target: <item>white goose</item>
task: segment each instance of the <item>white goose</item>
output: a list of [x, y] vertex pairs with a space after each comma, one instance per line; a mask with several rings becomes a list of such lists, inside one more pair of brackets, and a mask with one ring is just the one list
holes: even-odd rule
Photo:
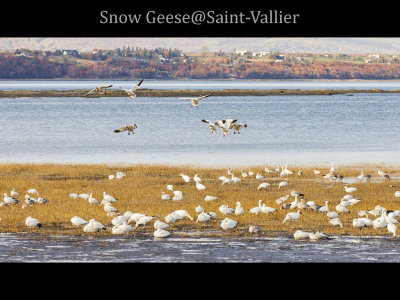
[[203, 120], [201, 121], [207, 124], [208, 124], [212, 134], [215, 134], [217, 129], [217, 124], [205, 119], [201, 119]]
[[110, 202], [114, 202], [118, 200], [116, 199], [112, 196], [108, 194], [105, 193], [107, 192], [103, 192], [103, 199], [104, 199]]
[[258, 186], [257, 190], [263, 189], [267, 189], [268, 186], [270, 186], [270, 183], [264, 182], [262, 183]]
[[206, 195], [204, 199], [204, 201], [208, 201], [207, 202], [218, 200], [218, 197], [209, 195]]
[[180, 201], [184, 199], [184, 197], [182, 191], [179, 191], [175, 190], [174, 192], [173, 190], [174, 196], [172, 199], [174, 201]]
[[281, 205], [283, 203], [287, 201], [290, 196], [288, 193], [286, 196], [283, 196], [275, 200], [275, 202], [278, 204], [276, 205]]
[[170, 200], [171, 198], [171, 196], [170, 195], [165, 193], [166, 192], [162, 192], [161, 199], [164, 200]]
[[131, 99], [136, 99], [136, 94], [134, 93], [138, 87], [142, 84], [143, 80], [143, 78], [141, 81], [130, 89], [123, 89], [130, 98]]
[[159, 238], [165, 238], [171, 235], [172, 234], [168, 231], [164, 229], [162, 229], [160, 228], [153, 232], [154, 237]]
[[135, 226], [136, 228], [140, 226], [138, 225], [142, 225], [144, 226], [148, 223], [152, 221], [155, 217], [151, 216], [149, 216], [145, 215], [147, 216], [143, 216], [136, 222]]
[[90, 191], [90, 194], [88, 200], [87, 200], [89, 204], [97, 204], [99, 203], [97, 199], [92, 196], [92, 191]]
[[227, 119], [223, 120], [218, 120], [216, 123], [218, 127], [222, 130], [224, 136], [227, 135], [228, 135], [228, 130], [231, 129], [232, 129], [234, 123], [237, 122], [237, 119]]
[[272, 207], [266, 206], [264, 202], [261, 207], [261, 213], [265, 213], [266, 214], [272, 213], [277, 211], [278, 210]]
[[8, 196], [7, 193], [2, 194], [4, 195], [3, 200], [5, 204], [16, 204], [20, 202], [19, 200], [13, 197]]
[[244, 208], [242, 207], [240, 202], [239, 201], [235, 203], [237, 204], [237, 205], [235, 209], [235, 215], [239, 216], [244, 215]]
[[105, 94], [105, 89], [112, 87], [112, 85], [106, 85], [108, 86], [103, 86], [97, 87], [87, 92], [84, 96], [85, 97], [91, 94], [97, 93], [95, 94]]
[[153, 225], [153, 226], [156, 230], [159, 229], [166, 229], [170, 227], [168, 224], [159, 220], [156, 220]]
[[26, 226], [31, 228], [38, 227], [40, 228], [42, 225], [38, 219], [33, 218], [29, 216], [28, 216], [25, 221], [25, 224]]
[[378, 175], [382, 177], [387, 178], [390, 180], [390, 179], [389, 175], [385, 172], [381, 170], [380, 169], [379, 167], [377, 170]]
[[197, 222], [209, 222], [211, 220], [211, 216], [207, 213], [205, 212], [201, 212], [197, 217], [196, 223]]
[[261, 231], [261, 227], [254, 225], [250, 225], [249, 228], [249, 232], [252, 233], [260, 233]]
[[198, 205], [195, 209], [196, 213], [199, 214], [206, 211], [205, 210], [201, 205]]
[[128, 135], [134, 135], [134, 130], [137, 129], [137, 125], [135, 124], [130, 124], [119, 128], [119, 129], [114, 130], [115, 133], [118, 133], [126, 131], [128, 132]]
[[170, 184], [168, 185], [167, 186], [167, 190], [172, 191], [174, 190], [173, 186], [174, 185]]
[[21, 195], [18, 193], [18, 191], [17, 193], [13, 187], [10, 193], [10, 195], [13, 197], [17, 197]]
[[286, 165], [285, 164], [285, 169], [284, 170], [285, 174], [289, 175], [293, 175], [294, 173], [286, 167], [288, 166]]
[[77, 226], [85, 225], [89, 222], [84, 219], [77, 216], [75, 216], [71, 218], [71, 221], [72, 225]]
[[261, 205], [263, 201], [264, 200], [259, 200], [258, 202], [258, 206], [254, 207], [249, 210], [250, 213], [257, 215], [261, 213]]
[[301, 210], [296, 211], [298, 212], [293, 212], [287, 213], [287, 214], [284, 220], [283, 219], [283, 223], [284, 223], [289, 220], [296, 221], [300, 219], [302, 212], [301, 214]]
[[39, 195], [38, 191], [36, 189], [32, 188], [27, 191], [26, 192], [30, 194], [35, 194]]
[[126, 222], [121, 224], [115, 225], [112, 228], [112, 234], [119, 235], [126, 234], [133, 230], [133, 227], [127, 223]]
[[198, 182], [197, 184], [196, 182], [196, 186], [197, 190], [205, 190], [206, 189], [205, 185], [202, 184]]
[[338, 218], [332, 218], [334, 219], [330, 219], [329, 222], [331, 224], [334, 226], [340, 226], [338, 227], [343, 228], [343, 225], [340, 219]]
[[83, 231], [86, 232], [98, 232], [102, 230], [105, 230], [106, 228], [101, 222], [97, 221], [94, 219], [90, 219], [88, 223], [83, 227]]
[[219, 208], [219, 210], [222, 214], [226, 216], [227, 215], [234, 213], [235, 210], [226, 205], [221, 205]]
[[187, 100], [191, 101], [191, 103], [190, 107], [198, 107], [199, 103], [199, 102], [208, 97], [212, 95], [213, 94], [209, 94], [207, 95], [201, 96], [194, 98], [190, 97], [192, 98], [177, 98], [180, 99]]
[[256, 179], [260, 180], [264, 180], [266, 178], [264, 176], [258, 173], [256, 175]]
[[308, 240], [311, 233], [310, 232], [306, 232], [301, 230], [297, 230], [294, 234], [294, 236], [293, 234], [295, 240], [303, 240], [307, 239]]
[[279, 185], [278, 189], [282, 188], [280, 187], [286, 188], [284, 187], [288, 186], [289, 182], [285, 181], [283, 181], [279, 183]]
[[191, 182], [191, 179], [188, 175], [184, 174], [180, 174], [180, 175], [185, 182], [187, 183]]
[[394, 194], [395, 197], [400, 198], [400, 191], [396, 191]]
[[234, 220], [229, 218], [225, 218], [221, 223], [220, 227], [224, 230], [232, 229], [236, 227], [237, 227], [238, 222]]
[[202, 179], [197, 175], [199, 174], [195, 174], [195, 177], [194, 175], [193, 180], [197, 183], [203, 182], [202, 181]]
[[394, 239], [396, 236], [397, 226], [395, 224], [391, 223], [389, 223], [388, 225], [387, 223], [387, 228], [388, 232], [392, 234]]
[[348, 193], [352, 193], [358, 190], [358, 188], [352, 187], [350, 187], [344, 186], [345, 191]]
[[191, 220], [192, 221], [194, 221], [194, 219], [186, 210], [180, 209], [182, 210], [176, 210], [175, 209], [174, 214], [181, 216], [183, 218], [187, 218]]

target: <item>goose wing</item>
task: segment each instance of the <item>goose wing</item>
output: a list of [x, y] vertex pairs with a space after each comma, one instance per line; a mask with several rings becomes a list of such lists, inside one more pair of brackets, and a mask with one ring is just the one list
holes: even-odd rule
[[200, 101], [212, 95], [213, 94], [209, 94], [207, 95], [201, 96], [197, 98], [195, 98], [195, 100]]
[[143, 78], [140, 82], [130, 89], [132, 92], [136, 90], [141, 84], [143, 82]]
[[112, 83], [111, 85], [105, 86], [98, 87], [101, 89], [109, 88], [112, 87]]

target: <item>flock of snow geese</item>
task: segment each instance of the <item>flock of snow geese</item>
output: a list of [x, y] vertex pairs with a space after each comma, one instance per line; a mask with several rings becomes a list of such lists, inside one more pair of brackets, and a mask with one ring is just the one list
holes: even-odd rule
[[[186, 219], [196, 222], [209, 222], [217, 219], [217, 213], [212, 211], [206, 212], [204, 208], [199, 205], [194, 209], [197, 215], [196, 219], [184, 209], [179, 209], [171, 212], [164, 217], [149, 216], [143, 213], [126, 211], [122, 214], [112, 204], [119, 200], [103, 191], [103, 200], [99, 201], [93, 197], [93, 192], [88, 193], [70, 193], [69, 197], [76, 199], [82, 199], [93, 205], [101, 204], [107, 216], [113, 217], [111, 230], [112, 234], [127, 234], [137, 228], [153, 223], [154, 230], [153, 235], [157, 238], [164, 238], [171, 235], [170, 226], [180, 220]], [[350, 212], [348, 208], [362, 201], [351, 195], [359, 189], [345, 185], [343, 189], [346, 193], [332, 211], [329, 205], [330, 201], [325, 201], [325, 205], [320, 205], [312, 201], [307, 201], [303, 193], [293, 190], [286, 195], [274, 200], [280, 209], [295, 210], [287, 213], [282, 223], [299, 221], [303, 212], [311, 209], [327, 216], [331, 225], [344, 228], [339, 216]], [[358, 217], [352, 220], [353, 227], [360, 229], [367, 227], [378, 229], [386, 228], [390, 234], [396, 237], [398, 219], [400, 215], [400, 210], [391, 211], [379, 205], [367, 211], [361, 210], [357, 213]], [[236, 201], [236, 208], [230, 207], [225, 204], [219, 206], [218, 211], [224, 218], [220, 224], [220, 228], [224, 230], [235, 229], [238, 225], [238, 221], [229, 217], [229, 215], [242, 216], [247, 213], [255, 215], [277, 213], [277, 208], [266, 206], [263, 200], [259, 200], [258, 205], [246, 211], [240, 201]], [[108, 229], [105, 225], [94, 219], [87, 220], [78, 216], [74, 216], [70, 219], [72, 226], [82, 226], [83, 232], [97, 232]], [[242, 170], [241, 178], [234, 175], [230, 167], [227, 171], [228, 176], [219, 176], [222, 185], [233, 184], [239, 184], [248, 177], [252, 177], [257, 180], [264, 181], [265, 177], [259, 173], [255, 174], [249, 169], [247, 173]], [[29, 206], [49, 203], [48, 199], [41, 197], [36, 189], [32, 188], [26, 191], [25, 199], [22, 208]], [[307, 239], [312, 241], [331, 238], [326, 234], [320, 231], [312, 232], [297, 230], [294, 234], [294, 239], [299, 240]], [[180, 201], [184, 199], [183, 192], [175, 189], [170, 183], [161, 194], [161, 199], [165, 201]], [[199, 191], [207, 189], [197, 173], [192, 177], [181, 172], [180, 176], [186, 184], [194, 184]], [[21, 202], [18, 198], [20, 194], [13, 188], [10, 192], [10, 196], [5, 192], [0, 206], [17, 204]], [[266, 173], [274, 172], [283, 177], [295, 174], [284, 165], [275, 169], [264, 168]], [[25, 225], [30, 228], [41, 227], [42, 223], [38, 219], [28, 216], [25, 221]], [[342, 177], [336, 176], [333, 164], [330, 172], [322, 177], [330, 180], [341, 181]], [[123, 179], [127, 174], [120, 172], [109, 175], [108, 179]], [[261, 233], [261, 227], [251, 224], [247, 230], [251, 233]], [[278, 189], [289, 187], [289, 183], [286, 179], [278, 184]], [[390, 176], [378, 168], [378, 176], [390, 180]], [[205, 202], [219, 200], [216, 196], [207, 195], [204, 199]], [[367, 176], [362, 173], [357, 178], [361, 181], [369, 180], [372, 176]], [[263, 181], [257, 189], [267, 189], [271, 184]], [[394, 196], [400, 199], [400, 191], [396, 191]], [[294, 197], [294, 201], [288, 202], [290, 196]], [[302, 172], [296, 174], [301, 177]], [[318, 169], [313, 172], [317, 174]], [[375, 217], [370, 220], [370, 216]], [[173, 196], [168, 193], [172, 192]]]
[[[232, 129], [234, 134], [240, 134], [240, 129], [248, 127], [246, 123], [238, 123], [236, 119], [218, 120], [214, 122], [204, 119], [201, 121], [208, 124], [210, 129], [211, 129], [211, 133], [216, 133], [218, 127], [224, 136], [229, 135], [229, 130]], [[188, 100], [191, 101], [190, 107], [199, 107], [199, 102], [206, 98], [211, 96], [213, 94], [207, 94], [207, 95], [196, 97], [179, 97], [178, 99]], [[96, 87], [89, 91], [84, 95], [85, 97], [91, 95], [104, 95], [107, 88], [114, 86], [111, 83], [110, 85], [104, 86]], [[134, 130], [137, 128], [137, 124], [129, 124], [113, 131], [116, 133], [127, 131], [129, 136], [134, 134]], [[141, 78], [140, 82], [135, 85], [130, 89], [122, 89], [131, 99], [136, 99], [135, 90], [142, 84], [143, 80]]]

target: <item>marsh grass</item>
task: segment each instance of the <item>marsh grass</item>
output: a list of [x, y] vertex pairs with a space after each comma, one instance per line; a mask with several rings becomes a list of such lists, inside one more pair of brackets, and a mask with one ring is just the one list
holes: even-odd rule
[[[297, 176], [298, 166], [288, 166], [295, 173], [283, 179], [276, 173], [266, 174], [263, 166], [251, 167], [252, 172], [264, 175], [264, 181], [257, 180], [254, 175], [246, 178], [237, 184], [222, 185], [219, 176], [227, 176], [227, 169], [184, 166], [150, 165], [118, 166], [105, 165], [33, 164], [2, 164], [0, 168], [0, 191], [9, 195], [12, 188], [21, 194], [18, 198], [21, 202], [14, 205], [3, 205], [0, 209], [0, 232], [29, 232], [55, 234], [84, 234], [81, 227], [74, 227], [69, 220], [76, 215], [88, 220], [93, 218], [103, 223], [108, 229], [95, 235], [111, 235], [112, 217], [107, 215], [101, 204], [91, 205], [86, 200], [69, 198], [68, 193], [88, 193], [92, 189], [93, 195], [100, 203], [104, 191], [118, 199], [113, 205], [122, 214], [127, 211], [144, 213], [155, 217], [163, 221], [166, 215], [176, 209], [185, 209], [196, 220], [195, 208], [200, 205], [208, 212], [213, 211], [217, 213], [217, 219], [206, 224], [183, 220], [171, 226], [170, 231], [178, 233], [200, 232], [204, 235], [235, 236], [252, 236], [248, 232], [248, 227], [253, 224], [262, 227], [262, 235], [269, 236], [287, 234], [291, 235], [298, 229], [310, 231], [320, 230], [332, 235], [388, 235], [387, 229], [364, 228], [360, 230], [352, 227], [352, 221], [360, 210], [368, 210], [380, 205], [389, 210], [400, 210], [400, 199], [393, 196], [394, 192], [400, 189], [400, 183], [396, 168], [389, 166], [381, 166], [393, 179], [384, 181], [377, 174], [377, 166], [372, 164], [344, 166], [336, 166], [336, 172], [347, 178], [356, 178], [363, 169], [364, 174], [372, 174], [371, 182], [357, 182], [350, 184], [330, 181], [321, 177], [329, 172], [329, 168], [319, 168], [315, 166], [302, 167], [303, 176]], [[345, 194], [344, 185], [358, 187], [357, 191], [352, 194], [362, 201], [354, 206], [348, 206], [350, 213], [340, 215], [343, 228], [331, 226], [327, 215], [311, 210], [302, 210], [300, 221], [283, 223], [283, 220], [288, 212], [297, 210], [281, 210], [274, 200], [295, 190], [303, 193], [308, 201], [312, 200], [322, 206], [327, 199], [332, 212]], [[238, 221], [238, 228], [227, 232], [220, 230], [221, 220], [225, 218], [217, 209], [224, 203], [235, 209], [238, 200], [246, 210], [244, 216], [228, 216]], [[26, 192], [29, 188], [36, 188], [41, 196], [51, 200], [46, 204], [37, 204], [22, 209]], [[161, 192], [172, 193], [165, 188], [171, 183], [175, 190], [182, 190], [184, 197], [183, 201], [161, 200]], [[260, 198], [268, 206], [277, 208], [277, 213], [254, 215], [247, 211], [258, 204]], [[180, 176], [181, 172], [192, 177], [197, 173], [201, 178], [206, 190], [198, 191], [193, 182], [186, 184]], [[42, 228], [28, 229], [25, 225], [25, 219], [28, 215], [40, 220]], [[154, 230], [152, 224], [134, 229], [130, 234], [150, 233]], [[122, 179], [109, 180], [107, 175], [114, 174], [119, 171], [124, 172], [127, 176]], [[266, 181], [272, 184], [265, 190], [256, 190], [260, 183]], [[218, 200], [209, 202], [203, 200], [206, 195], [218, 196]], [[248, 168], [233, 168], [234, 174], [241, 178], [241, 169], [248, 170]], [[289, 181], [289, 186], [278, 189], [278, 184], [283, 180]], [[314, 167], [322, 171], [320, 176], [313, 173]], [[286, 202], [291, 203], [295, 198], [291, 196]]]

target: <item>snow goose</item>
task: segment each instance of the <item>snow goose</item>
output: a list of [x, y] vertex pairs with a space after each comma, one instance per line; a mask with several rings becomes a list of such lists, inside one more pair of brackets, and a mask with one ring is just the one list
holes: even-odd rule
[[183, 218], [187, 218], [191, 220], [192, 221], [194, 221], [194, 219], [186, 210], [180, 209], [182, 210], [176, 210], [175, 209], [174, 214], [176, 214], [182, 217]]
[[363, 171], [360, 172], [362, 173], [358, 176], [357, 177], [361, 182], [365, 177]]
[[347, 201], [351, 206], [356, 204], [362, 201], [360, 200], [362, 199], [358, 199], [352, 198], [354, 199], [351, 199]]
[[16, 204], [20, 202], [19, 200], [13, 197], [8, 196], [7, 193], [2, 194], [4, 195], [3, 200], [5, 204]]
[[329, 239], [329, 237], [325, 234], [320, 231], [318, 231], [314, 233], [310, 233], [309, 238], [311, 241], [315, 241], [325, 239]]
[[148, 223], [152, 221], [155, 217], [151, 216], [146, 216], [148, 215], [144, 216], [143, 216], [136, 222], [135, 227], [139, 227], [137, 226], [142, 225], [144, 226]]
[[90, 194], [88, 200], [87, 200], [89, 204], [97, 204], [99, 203], [97, 199], [92, 196], [92, 191], [90, 191]]
[[262, 183], [258, 186], [257, 190], [263, 189], [267, 189], [268, 186], [270, 186], [270, 183], [264, 182]]
[[142, 84], [143, 80], [143, 78], [141, 81], [130, 89], [123, 89], [127, 95], [128, 95], [130, 99], [136, 99], [136, 94], [134, 93], [138, 87]]
[[400, 198], [400, 191], [396, 191], [394, 194], [395, 197]]
[[32, 205], [36, 203], [37, 203], [37, 199], [29, 196], [30, 195], [25, 195], [25, 203], [28, 205]]
[[234, 123], [233, 122], [232, 127], [234, 131], [234, 132], [232, 133], [237, 134], [235, 133], [240, 134], [240, 129], [242, 128], [246, 128], [248, 127], [246, 123]]
[[199, 183], [203, 180], [197, 175], [199, 174], [195, 174], [195, 177], [194, 175], [193, 180], [197, 183]]
[[217, 129], [217, 124], [205, 119], [204, 119], [201, 121], [207, 124], [208, 124], [212, 134], [215, 134]]
[[275, 201], [278, 205], [282, 205], [281, 204], [287, 201], [290, 196], [288, 193], [286, 196], [283, 196], [275, 200]]
[[115, 175], [113, 174], [112, 174], [108, 176], [108, 179], [111, 180], [115, 179]]
[[35, 194], [39, 195], [39, 194], [37, 190], [33, 188], [29, 189], [28, 191], [25, 191], [29, 194]]
[[120, 224], [116, 225], [115, 224], [112, 228], [112, 234], [119, 235], [126, 234], [133, 230], [133, 227], [125, 222], [125, 223]]
[[383, 216], [385, 220], [386, 223], [389, 224], [396, 224], [398, 223], [397, 219], [393, 216], [393, 213], [392, 215], [388, 215], [386, 209], [384, 209], [383, 212]]
[[250, 225], [249, 228], [249, 232], [252, 233], [260, 233], [261, 231], [261, 227], [254, 225]]
[[134, 222], [136, 223], [141, 217], [146, 216], [145, 214], [141, 213], [132, 213], [129, 218], [128, 223]]
[[315, 175], [319, 175], [320, 173], [320, 171], [315, 169], [314, 168], [314, 173]]
[[301, 210], [296, 211], [298, 212], [291, 212], [287, 214], [283, 221], [283, 223], [284, 223], [289, 220], [296, 221], [300, 219], [302, 212], [301, 214]]
[[168, 231], [164, 229], [160, 229], [162, 228], [155, 230], [153, 233], [153, 234], [155, 238], [165, 238], [171, 235], [172, 234]]
[[340, 204], [339, 203], [336, 207], [336, 211], [340, 213], [349, 213], [350, 211], [344, 206]]
[[175, 191], [177, 190], [173, 191], [174, 195], [175, 196], [171, 199], [174, 201], [180, 201], [184, 199], [184, 197], [182, 191]]
[[89, 194], [85, 193], [81, 193], [80, 195], [79, 193], [79, 198], [83, 199], [84, 200], [88, 200], [89, 198]]
[[361, 218], [355, 218], [357, 219], [353, 219], [352, 224], [352, 226], [361, 230], [362, 228], [367, 227], [367, 223]]
[[104, 211], [106, 211], [108, 213], [117, 212], [118, 210], [110, 204], [109, 203], [107, 204], [103, 207]]
[[294, 209], [298, 207], [298, 202], [299, 204], [298, 199], [298, 194], [295, 194], [295, 199], [294, 201], [290, 203], [290, 209]]
[[10, 195], [13, 197], [17, 197], [21, 195], [18, 193], [18, 191], [17, 193], [13, 187], [10, 193]]
[[226, 205], [221, 205], [219, 208], [219, 212], [226, 216], [227, 215], [234, 213], [235, 210]]
[[361, 210], [357, 212], [357, 215], [361, 217], [368, 217], [368, 214], [366, 210]]
[[191, 179], [188, 175], [184, 174], [180, 174], [180, 175], [185, 182], [187, 183], [191, 182]]
[[249, 177], [250, 176], [254, 175], [254, 172], [249, 169], [248, 172]]
[[389, 175], [385, 172], [381, 170], [378, 168], [377, 172], [379, 176], [386, 178], [388, 178], [390, 181], [390, 179]]
[[164, 217], [165, 222], [169, 224], [173, 224], [177, 221], [173, 213], [171, 213]]
[[102, 230], [105, 230], [106, 228], [101, 222], [97, 221], [94, 219], [90, 219], [88, 223], [83, 227], [83, 231], [86, 232], [98, 232]]
[[201, 205], [198, 205], [195, 209], [196, 213], [199, 214], [206, 211], [204, 209]]
[[207, 213], [205, 212], [201, 212], [197, 217], [196, 223], [197, 222], [209, 222], [211, 220], [211, 216]]
[[228, 184], [232, 184], [230, 183], [235, 182], [230, 178], [226, 178], [222, 183], [222, 185]]
[[352, 193], [358, 190], [358, 189], [354, 187], [350, 187], [344, 186], [345, 191], [348, 193]]
[[232, 229], [236, 227], [238, 223], [238, 222], [234, 220], [229, 218], [224, 218], [226, 219], [222, 220], [220, 227], [224, 230]]
[[227, 174], [231, 176], [234, 175], [231, 168], [229, 167], [227, 170]]
[[49, 203], [49, 200], [40, 196], [39, 196], [37, 200], [38, 203], [43, 204]]
[[325, 201], [325, 205], [320, 207], [318, 210], [318, 212], [325, 213], [329, 212], [330, 211], [328, 206], [329, 202], [330, 201]]
[[162, 192], [161, 199], [164, 200], [170, 200], [171, 198], [171, 196], [170, 195], [165, 193], [166, 192]]
[[212, 219], [216, 219], [217, 218], [217, 214], [214, 212], [208, 212], [208, 213]]
[[77, 199], [79, 198], [79, 194], [75, 193], [70, 193], [69, 196], [70, 197], [76, 200]]
[[265, 163], [265, 165], [264, 169], [266, 173], [274, 173], [274, 170], [272, 170], [267, 167], [267, 163]]
[[159, 220], [156, 220], [153, 224], [154, 229], [165, 229], [171, 227], [168, 224]]
[[280, 177], [285, 177], [286, 175], [286, 173], [284, 169], [283, 170], [283, 166], [282, 165], [282, 169], [280, 173]]
[[237, 122], [237, 119], [226, 119], [224, 120], [218, 120], [216, 123], [219, 128], [220, 128], [223, 133], [224, 136], [228, 135], [228, 130], [233, 128], [233, 124]]
[[303, 174], [303, 170], [302, 172], [299, 168], [297, 175], [298, 173], [298, 176], [302, 176]]
[[118, 200], [112, 196], [108, 194], [105, 193], [107, 192], [103, 192], [103, 199], [108, 200], [106, 201], [114, 202]]
[[306, 232], [301, 230], [296, 230], [298, 231], [295, 231], [293, 236], [295, 240], [303, 240], [307, 239], [308, 241], [310, 234], [310, 232]]
[[120, 129], [116, 129], [115, 128], [114, 133], [118, 133], [126, 131], [128, 132], [128, 135], [134, 135], [134, 130], [137, 129], [137, 125], [135, 124], [131, 124], [118, 128]]
[[112, 84], [105, 86], [96, 87], [86, 93], [84, 96], [85, 97], [91, 94], [105, 94], [106, 90], [105, 89], [112, 87]]
[[328, 222], [334, 226], [340, 226], [338, 227], [343, 228], [343, 225], [341, 221], [338, 217], [334, 218], [333, 218], [329, 220], [330, 221]]
[[77, 226], [85, 225], [89, 223], [84, 219], [77, 216], [75, 216], [71, 218], [71, 221], [72, 225]]
[[266, 206], [264, 202], [261, 207], [261, 213], [265, 213], [266, 214], [272, 213], [277, 211], [278, 210], [272, 207]]
[[174, 190], [173, 186], [174, 185], [170, 184], [168, 185], [167, 186], [167, 190], [172, 191]]
[[279, 185], [278, 189], [282, 188], [280, 187], [286, 188], [284, 187], [288, 186], [289, 182], [285, 181], [283, 181], [279, 183]]
[[232, 174], [232, 177], [231, 178], [234, 183], [238, 183], [242, 181], [239, 177], [237, 177]]
[[197, 97], [193, 98], [194, 97], [186, 98], [179, 98], [177, 99], [187, 100], [191, 101], [191, 103], [190, 107], [198, 107], [200, 101], [201, 101], [206, 98], [211, 96], [213, 94], [208, 94], [206, 95]]
[[286, 167], [288, 166], [286, 165], [285, 164], [285, 169], [284, 170], [285, 174], [289, 175], [293, 175], [294, 173]]
[[206, 189], [205, 185], [202, 184], [198, 182], [197, 184], [196, 182], [196, 189], [199, 190], [205, 190]]
[[117, 226], [125, 223], [129, 223], [128, 222], [130, 218], [130, 216], [119, 215], [117, 216], [116, 217], [112, 219], [111, 223], [113, 224], [111, 225]]
[[339, 216], [338, 212], [333, 211], [329, 211], [325, 214], [327, 215], [329, 219], [334, 219], [339, 217]]
[[249, 175], [247, 173], [242, 170], [241, 171], [241, 175], [243, 179], [247, 177]]
[[206, 195], [204, 199], [205, 201], [209, 202], [210, 201], [214, 201], [218, 199], [218, 197], [209, 195]]
[[263, 201], [264, 200], [259, 200], [258, 202], [258, 206], [254, 207], [249, 210], [250, 213], [257, 215], [260, 213], [261, 213], [261, 204]]
[[31, 216], [28, 216], [25, 221], [25, 225], [28, 227], [32, 228], [37, 227], [41, 227], [42, 225], [39, 221], [38, 219], [30, 217]]
[[256, 175], [256, 179], [260, 180], [264, 180], [265, 178], [265, 177], [258, 173]]
[[391, 223], [389, 223], [388, 225], [387, 223], [387, 228], [388, 232], [392, 234], [394, 239], [396, 236], [397, 226], [395, 224]]
[[236, 206], [237, 205], [235, 209], [235, 215], [239, 216], [244, 215], [244, 208], [242, 207], [240, 202], [238, 202], [240, 201], [236, 202]]
[[330, 173], [334, 173], [335, 171], [335, 169], [332, 162], [331, 165]]

